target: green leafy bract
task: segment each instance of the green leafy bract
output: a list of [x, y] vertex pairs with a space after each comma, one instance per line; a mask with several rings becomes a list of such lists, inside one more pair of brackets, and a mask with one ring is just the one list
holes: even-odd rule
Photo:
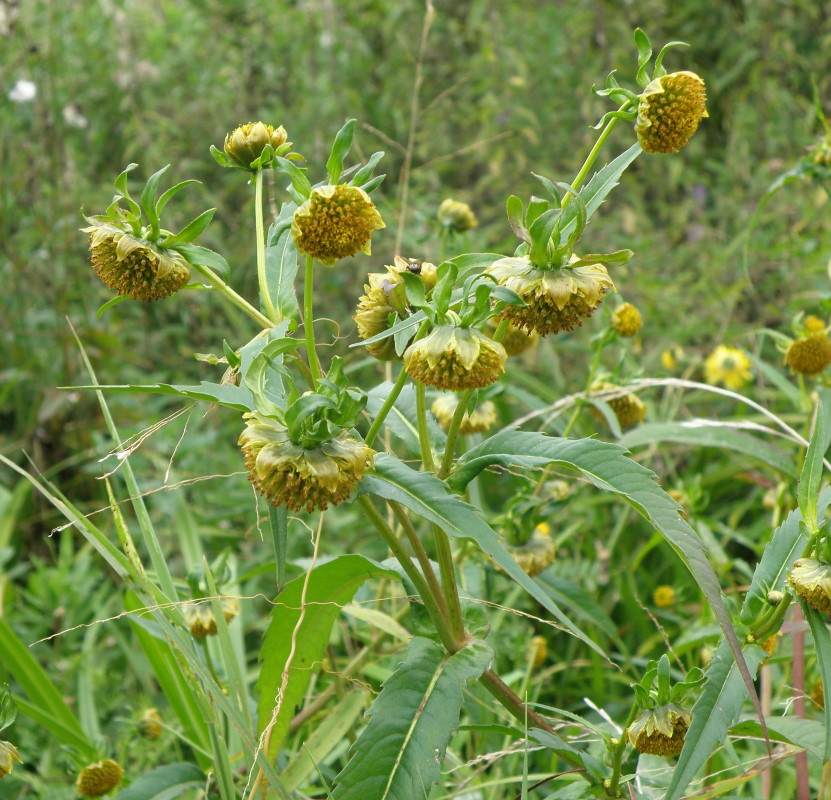
[[458, 727], [464, 686], [468, 681], [479, 677], [488, 666], [493, 654], [488, 644], [476, 639], [451, 656], [439, 645], [428, 639], [417, 637], [411, 641], [405, 661], [387, 681], [368, 713], [372, 719], [354, 745], [352, 758], [336, 780], [332, 796], [334, 800], [425, 800], [440, 777], [441, 762], [451, 735]]

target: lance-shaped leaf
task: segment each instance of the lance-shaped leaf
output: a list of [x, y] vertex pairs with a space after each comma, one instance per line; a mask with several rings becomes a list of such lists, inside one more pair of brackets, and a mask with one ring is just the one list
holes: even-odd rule
[[241, 411], [249, 411], [255, 408], [253, 395], [247, 388], [230, 384], [216, 384], [202, 381], [199, 385], [188, 386], [184, 385], [158, 384], [148, 385], [95, 385], [68, 387], [58, 387], [62, 389], [71, 389], [100, 390], [118, 393], [149, 393], [170, 395], [205, 401], [221, 405]]
[[[276, 755], [287, 733], [297, 705], [302, 701], [315, 667], [323, 658], [332, 626], [342, 607], [352, 601], [355, 593], [368, 579], [375, 577], [397, 577], [396, 573], [358, 555], [343, 555], [317, 567], [308, 575], [302, 575], [287, 584], [276, 600], [261, 652], [261, 672], [257, 683], [259, 732], [263, 731], [273, 719], [268, 756]], [[275, 714], [276, 696], [282, 686], [279, 711]], [[283, 687], [283, 672], [289, 672]], [[289, 662], [294, 637], [294, 654]], [[302, 612], [302, 598], [306, 604]]]
[[431, 474], [415, 471], [399, 460], [386, 454], [380, 454], [375, 457], [374, 470], [364, 478], [359, 488], [362, 493], [371, 494], [400, 503], [425, 519], [438, 525], [451, 537], [472, 540], [508, 575], [542, 605], [568, 630], [605, 658], [606, 654], [596, 643], [565, 615], [547, 591], [536, 581], [527, 575], [503, 546], [497, 533], [479, 516], [474, 507], [449, 491], [446, 484]]
[[492, 650], [485, 642], [473, 640], [452, 656], [431, 640], [418, 637], [412, 640], [405, 661], [387, 681], [368, 713], [372, 718], [354, 746], [352, 758], [336, 780], [332, 800], [426, 800], [441, 774], [441, 765], [450, 736], [458, 728], [464, 687], [468, 681], [479, 677], [492, 659]]
[[[804, 614], [809, 624], [814, 642], [814, 646], [824, 691], [831, 689], [831, 640], [824, 616], [814, 609], [802, 603]], [[831, 757], [831, 703], [825, 703], [823, 708], [825, 733], [822, 760], [827, 763]]]
[[511, 430], [498, 433], [470, 450], [461, 457], [448, 481], [454, 488], [461, 489], [485, 468], [492, 465], [537, 468], [553, 463], [577, 470], [599, 488], [616, 494], [631, 505], [656, 528], [681, 557], [712, 607], [760, 716], [761, 709], [729, 615], [724, 605], [717, 576], [707, 557], [707, 551], [697, 534], [679, 514], [680, 507], [656, 482], [652, 471], [628, 458], [620, 446], [592, 439], [575, 440], [551, 437], [544, 434]]
[[269, 228], [265, 253], [266, 265], [266, 277], [269, 296], [273, 299], [279, 320], [294, 318], [299, 311], [294, 285], [298, 267], [298, 253], [290, 232], [291, 222], [296, 206], [293, 202], [282, 206], [279, 217]]
[[206, 780], [205, 772], [195, 765], [188, 763], [176, 763], [162, 766], [142, 774], [116, 796], [114, 800], [171, 800], [189, 789], [197, 789], [204, 788]]

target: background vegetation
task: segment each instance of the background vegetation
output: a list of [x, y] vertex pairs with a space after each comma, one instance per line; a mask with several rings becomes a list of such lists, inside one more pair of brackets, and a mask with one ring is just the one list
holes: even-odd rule
[[[630, 247], [638, 255], [615, 280], [647, 320], [640, 340], [624, 355], [628, 377], [667, 375], [660, 353], [679, 346], [685, 351], [674, 374], [701, 379], [701, 360], [718, 343], [737, 344], [780, 369], [781, 357], [761, 328], [789, 331], [791, 317], [801, 311], [828, 316], [828, 195], [816, 180], [788, 186], [753, 216], [769, 184], [800, 161], [820, 134], [813, 94], [831, 104], [831, 14], [812, 0], [535, 3], [491, 0], [436, 0], [414, 128], [411, 103], [425, 5], [394, 0], [262, 2], [258, 0], [102, 0], [5, 2], [0, 3], [0, 287], [0, 342], [0, 452], [23, 466], [28, 460], [93, 516], [108, 504], [100, 470], [116, 470], [100, 414], [93, 394], [55, 389], [89, 382], [69, 325], [85, 345], [102, 383], [218, 380], [222, 372], [194, 359], [193, 352], [220, 353], [222, 337], [237, 344], [250, 338], [250, 324], [207, 293], [193, 292], [151, 305], [122, 303], [99, 318], [95, 311], [111, 297], [89, 268], [79, 209], [98, 214], [110, 202], [112, 180], [129, 161], [140, 161], [142, 177], [172, 161], [176, 180], [200, 179], [171, 210], [174, 227], [211, 205], [220, 210], [203, 243], [227, 255], [237, 290], [252, 298], [257, 286], [251, 238], [252, 193], [234, 172], [217, 168], [207, 151], [238, 123], [260, 119], [285, 126], [297, 149], [315, 163], [324, 162], [332, 135], [349, 116], [359, 119], [358, 156], [384, 148], [387, 182], [375, 196], [388, 227], [373, 239], [373, 255], [318, 274], [326, 313], [347, 343], [355, 339], [351, 314], [367, 273], [390, 263], [402, 218], [401, 254], [438, 261], [437, 206], [448, 195], [469, 202], [481, 222], [466, 242], [470, 250], [510, 253], [515, 240], [505, 220], [504, 198], [536, 191], [532, 170], [562, 181], [574, 174], [596, 134], [590, 128], [608, 108], [588, 90], [619, 64], [621, 83], [634, 77], [632, 29], [642, 25], [656, 43], [678, 38], [693, 45], [668, 56], [670, 69], [693, 69], [707, 80], [709, 119], [677, 158], [640, 157], [587, 235], [595, 253]], [[134, 658], [134, 634], [126, 622], [81, 627], [123, 611], [122, 591], [97, 556], [38, 498], [9, 470], [0, 473], [0, 614], [27, 644], [64, 632], [31, 650], [85, 724], [116, 742], [136, 773], [159, 762], [160, 754], [133, 733], [142, 709], [162, 703], [148, 664]], [[689, 666], [718, 638], [694, 584], [670, 551], [625, 512], [598, 504], [588, 491], [578, 516], [558, 523], [561, 554], [551, 576], [579, 583], [582, 603], [622, 662], [642, 665], [670, 643]], [[130, 460], [146, 488], [158, 489], [148, 501], [166, 552], [180, 574], [225, 552], [244, 596], [269, 595], [274, 567], [266, 561], [236, 443], [239, 419], [202, 405], [146, 439]], [[725, 589], [746, 584], [770, 529], [771, 509], [761, 502], [769, 489], [789, 494], [781, 473], [711, 448], [644, 448], [637, 453], [680, 496], [710, 548]], [[505, 421], [583, 387], [594, 335], [609, 322], [606, 309], [581, 330], [540, 347], [502, 400]], [[628, 673], [610, 688], [607, 670], [567, 637], [554, 635], [536, 692], [554, 706], [583, 709], [587, 694], [618, 710], [629, 702]], [[21, 751], [47, 783], [28, 796], [68, 797], [61, 752], [37, 725], [22, 716], [13, 730]], [[731, 401], [659, 391], [644, 397], [654, 422], [697, 415], [741, 414]], [[118, 395], [109, 402], [123, 436], [135, 435], [182, 407], [178, 400]], [[507, 614], [498, 625], [520, 673], [536, 623]], [[758, 397], [797, 425], [804, 415], [780, 385], [756, 369]], [[245, 633], [254, 654], [269, 605], [257, 599], [244, 605]], [[348, 619], [333, 655], [332, 671], [367, 632]], [[336, 549], [362, 548], [374, 538], [348, 509], [340, 517], [353, 541]], [[532, 614], [540, 610], [491, 578], [496, 600]], [[652, 590], [661, 583], [676, 587], [679, 602], [667, 611], [651, 607]], [[501, 744], [497, 736], [459, 745], [459, 764]], [[607, 147], [610, 158], [630, 145], [632, 131], [622, 124]], [[33, 81], [37, 95], [20, 103], [10, 95], [19, 80]], [[408, 204], [402, 213], [401, 179], [412, 134]], [[381, 661], [361, 679], [377, 686], [393, 663]], [[21, 783], [3, 782], [0, 797], [26, 796]], [[292, 557], [308, 556], [308, 540], [293, 540]], [[594, 433], [597, 422], [583, 414], [581, 434]], [[782, 779], [780, 797], [793, 796], [791, 779]], [[522, 772], [519, 758], [502, 773]]]

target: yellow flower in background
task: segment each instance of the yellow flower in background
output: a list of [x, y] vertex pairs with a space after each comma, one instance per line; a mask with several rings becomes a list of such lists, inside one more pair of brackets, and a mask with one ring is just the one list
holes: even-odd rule
[[[490, 401], [484, 401], [476, 406], [471, 413], [465, 413], [459, 427], [459, 433], [464, 434], [478, 433], [489, 430], [495, 423], [497, 419], [496, 405]], [[431, 406], [431, 411], [444, 431], [448, 429], [458, 406], [458, 398], [454, 395], [445, 395], [436, 399]]]
[[804, 329], [809, 333], [815, 333], [826, 332], [826, 323], [822, 319], [815, 315], [808, 315], [803, 322]]
[[677, 597], [675, 590], [671, 585], [663, 585], [656, 588], [653, 594], [653, 603], [659, 608], [667, 608], [671, 607], [676, 603]]
[[475, 227], [478, 225], [478, 221], [469, 204], [449, 198], [443, 201], [438, 210], [438, 220], [444, 228], [455, 233], [462, 233]]
[[618, 307], [614, 312], [612, 318], [611, 325], [614, 331], [620, 336], [624, 338], [630, 338], [635, 336], [640, 330], [643, 323], [642, 316], [638, 308], [634, 305], [627, 302]]
[[677, 346], [663, 351], [660, 357], [661, 363], [664, 368], [668, 370], [672, 370], [678, 367], [679, 363], [684, 358], [684, 352], [683, 348]]
[[712, 385], [721, 384], [734, 391], [742, 389], [752, 378], [750, 359], [742, 350], [724, 345], [719, 345], [707, 358], [704, 363], [705, 380]]
[[538, 669], [543, 666], [548, 656], [547, 640], [542, 636], [534, 636], [529, 643], [529, 659], [534, 670]]
[[116, 762], [111, 759], [106, 759], [89, 765], [82, 769], [75, 783], [75, 788], [78, 795], [84, 798], [93, 798], [100, 797], [110, 792], [120, 784], [124, 773], [123, 768]]

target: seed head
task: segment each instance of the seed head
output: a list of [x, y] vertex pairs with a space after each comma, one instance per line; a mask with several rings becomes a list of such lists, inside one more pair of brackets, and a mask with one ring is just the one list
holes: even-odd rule
[[365, 472], [367, 465], [371, 465], [374, 451], [345, 431], [314, 449], [306, 449], [291, 442], [287, 430], [276, 421], [254, 411], [245, 415], [246, 426], [239, 439], [251, 483], [273, 506], [284, 505], [291, 511], [325, 509], [346, 500]]
[[8, 774], [12, 773], [15, 762], [22, 763], [22, 759], [16, 747], [8, 741], [0, 741], [0, 779]]
[[[615, 287], [605, 267], [601, 264], [585, 265], [573, 268], [539, 269], [533, 265], [527, 257], [501, 259], [486, 270], [498, 283], [516, 292], [527, 305], [523, 306], [507, 305], [500, 315], [517, 326], [530, 332], [535, 331], [541, 336], [571, 330], [579, 325], [595, 311], [606, 291]], [[572, 262], [580, 259], [575, 255]]]
[[427, 385], [442, 389], [455, 391], [471, 388], [483, 388], [492, 384], [504, 373], [507, 355], [502, 345], [488, 338], [478, 330], [445, 325], [440, 325], [426, 337], [409, 346], [403, 356], [404, 366], [409, 376]]
[[81, 230], [90, 234], [89, 240], [92, 267], [104, 284], [122, 296], [145, 301], [150, 301], [170, 296], [181, 289], [189, 280], [191, 268], [183, 256], [174, 250], [166, 249], [124, 231], [114, 225], [96, 221], [90, 226]]
[[224, 146], [225, 154], [238, 166], [249, 171], [251, 163], [260, 157], [267, 145], [271, 145], [275, 150], [286, 142], [287, 134], [282, 125], [276, 128], [262, 122], [250, 122], [237, 127], [233, 132], [226, 135]]
[[642, 710], [626, 733], [632, 746], [641, 753], [665, 756], [675, 756], [681, 752], [691, 716], [687, 710], [675, 703], [669, 703], [655, 708]]
[[439, 207], [438, 212], [438, 217], [439, 221], [444, 228], [455, 233], [462, 233], [475, 227], [478, 225], [478, 220], [469, 205], [463, 202], [448, 198], [443, 201]]
[[[496, 407], [492, 401], [484, 401], [476, 406], [472, 413], [465, 413], [460, 424], [459, 433], [464, 434], [483, 432], [489, 430], [494, 424], [497, 418]], [[458, 405], [458, 398], [454, 395], [443, 395], [435, 400], [431, 407], [431, 411], [438, 421], [443, 430], [448, 430]]]
[[641, 329], [643, 322], [641, 314], [637, 307], [630, 303], [624, 303], [613, 312], [611, 325], [614, 331], [620, 336], [626, 338], [634, 337]]
[[100, 797], [110, 792], [118, 786], [122, 779], [124, 772], [121, 766], [110, 758], [91, 764], [83, 768], [77, 778], [75, 785], [75, 790], [80, 797], [87, 798], [93, 798]]
[[831, 340], [824, 330], [799, 338], [792, 342], [785, 353], [784, 362], [794, 373], [812, 376], [821, 372], [831, 365]]
[[708, 116], [706, 109], [706, 93], [704, 81], [695, 73], [684, 71], [664, 75], [651, 81], [640, 96], [635, 128], [640, 145], [648, 153], [675, 153], [688, 143], [696, 131], [701, 119]]
[[293, 238], [298, 249], [328, 265], [334, 264], [337, 260], [354, 255], [360, 251], [370, 255], [370, 242], [373, 231], [386, 226], [368, 194], [362, 189], [344, 184], [322, 186], [313, 189], [309, 198], [295, 211], [291, 229]]

